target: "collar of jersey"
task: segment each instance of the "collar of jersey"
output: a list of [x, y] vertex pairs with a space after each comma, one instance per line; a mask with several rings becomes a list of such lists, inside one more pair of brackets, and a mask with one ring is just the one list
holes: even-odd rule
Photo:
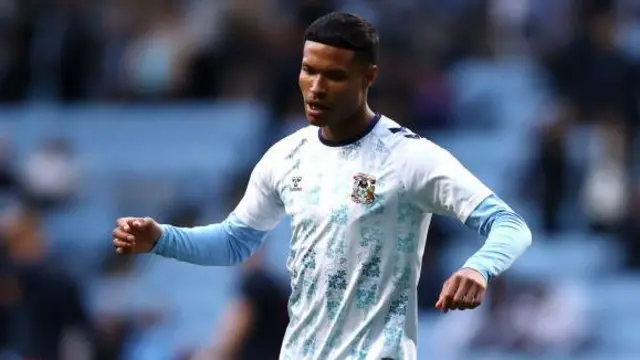
[[375, 127], [381, 118], [381, 113], [376, 113], [374, 117], [370, 123], [364, 131], [360, 134], [352, 138], [339, 141], [334, 141], [326, 139], [322, 136], [322, 130], [320, 127], [318, 130], [318, 137], [321, 143], [327, 146], [332, 147], [340, 147], [349, 145], [354, 143], [360, 140], [369, 134]]

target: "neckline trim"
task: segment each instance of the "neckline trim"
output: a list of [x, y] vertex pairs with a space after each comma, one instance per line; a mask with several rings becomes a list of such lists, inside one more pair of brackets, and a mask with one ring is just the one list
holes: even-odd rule
[[356, 136], [348, 139], [337, 141], [333, 140], [329, 140], [323, 137], [322, 132], [322, 128], [318, 128], [318, 137], [321, 143], [327, 146], [332, 147], [340, 147], [350, 145], [362, 139], [368, 135], [375, 127], [381, 119], [381, 114], [376, 112], [374, 117], [363, 132]]

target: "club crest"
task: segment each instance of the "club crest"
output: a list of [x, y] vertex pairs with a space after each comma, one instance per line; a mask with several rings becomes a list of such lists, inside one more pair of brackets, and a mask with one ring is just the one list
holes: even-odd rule
[[359, 174], [354, 175], [353, 191], [351, 196], [352, 202], [364, 204], [369, 204], [373, 202], [375, 198], [375, 190], [376, 180], [374, 176], [362, 173], [357, 173]]

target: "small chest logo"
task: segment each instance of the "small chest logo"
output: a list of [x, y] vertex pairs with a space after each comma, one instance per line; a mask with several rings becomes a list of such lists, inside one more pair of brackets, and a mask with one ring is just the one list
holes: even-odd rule
[[362, 173], [357, 173], [359, 174], [354, 175], [353, 191], [351, 197], [352, 201], [356, 203], [364, 204], [368, 204], [372, 203], [375, 199], [375, 190], [376, 180], [374, 176]]
[[293, 176], [291, 179], [292, 184], [291, 187], [291, 191], [301, 191], [302, 189], [300, 185], [302, 178], [301, 176]]

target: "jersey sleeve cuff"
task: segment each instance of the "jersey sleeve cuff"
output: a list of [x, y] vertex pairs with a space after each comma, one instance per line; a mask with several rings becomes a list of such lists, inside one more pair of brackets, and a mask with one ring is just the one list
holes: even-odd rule
[[470, 269], [476, 271], [482, 275], [485, 279], [488, 282], [491, 278], [490, 272], [485, 268], [484, 267], [474, 263], [470, 261], [468, 261], [468, 262], [464, 264], [462, 268], [465, 269]]
[[163, 254], [166, 248], [166, 244], [170, 236], [171, 226], [166, 224], [160, 224], [160, 226], [162, 230], [162, 234], [158, 240], [156, 242], [154, 246], [151, 250], [151, 253], [160, 255]]

